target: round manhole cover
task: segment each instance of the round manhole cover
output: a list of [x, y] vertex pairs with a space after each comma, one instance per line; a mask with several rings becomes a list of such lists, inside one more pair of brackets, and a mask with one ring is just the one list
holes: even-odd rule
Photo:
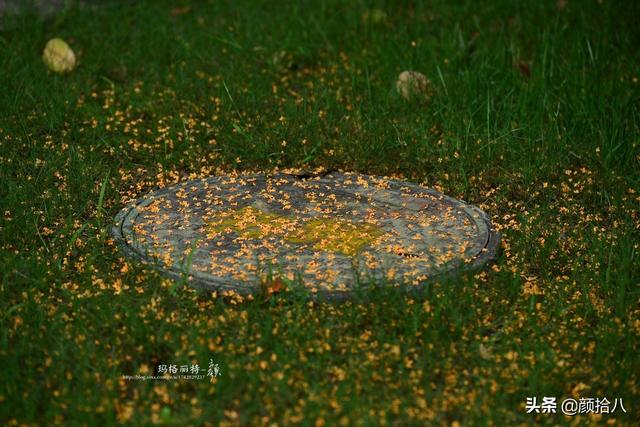
[[175, 186], [154, 191], [128, 205], [116, 216], [113, 234], [128, 253], [154, 265], [173, 278], [186, 277], [192, 283], [210, 290], [231, 290], [245, 295], [259, 290], [262, 283], [279, 278], [281, 282], [308, 290], [311, 297], [347, 298], [357, 289], [373, 283], [419, 285], [436, 276], [467, 268], [479, 267], [494, 256], [499, 238], [487, 217], [480, 209], [415, 184], [379, 177], [347, 173], [331, 173], [320, 177], [278, 173], [272, 175], [260, 174], [225, 175], [185, 182]]

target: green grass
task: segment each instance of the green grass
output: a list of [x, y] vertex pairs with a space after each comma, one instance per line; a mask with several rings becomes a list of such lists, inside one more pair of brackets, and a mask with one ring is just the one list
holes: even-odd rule
[[[596, 417], [569, 418], [558, 414], [525, 414], [526, 396], [621, 398], [629, 414], [603, 415], [601, 420], [631, 425], [638, 420], [640, 353], [640, 215], [640, 36], [637, 1], [571, 1], [560, 11], [554, 1], [431, 2], [247, 1], [107, 2], [97, 10], [70, 7], [46, 23], [31, 15], [18, 16], [0, 37], [0, 417], [2, 424], [111, 425], [116, 423], [186, 425], [210, 424], [397, 425], [444, 424], [487, 425], [597, 423]], [[325, 305], [279, 295], [264, 302], [204, 296], [123, 258], [108, 233], [110, 221], [126, 200], [180, 180], [235, 170], [268, 170], [323, 167], [398, 177], [430, 186], [482, 207], [501, 230], [504, 244], [495, 265], [486, 271], [429, 286], [423, 298], [408, 298], [392, 292], [375, 293], [372, 302]], [[211, 358], [221, 366], [223, 376], [211, 381], [123, 381], [122, 375], [149, 374], [160, 364], [199, 364], [205, 368]], [[64, 37], [75, 51], [80, 65], [69, 75], [52, 75], [40, 60], [45, 42], [52, 37]], [[396, 75], [407, 69], [422, 71], [434, 83], [430, 101], [404, 101], [395, 91]], [[381, 23], [362, 20], [363, 14], [378, 7], [387, 13]]]

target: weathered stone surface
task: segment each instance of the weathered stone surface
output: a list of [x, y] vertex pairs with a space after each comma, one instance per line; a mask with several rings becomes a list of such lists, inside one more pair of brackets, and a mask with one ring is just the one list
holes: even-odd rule
[[480, 209], [415, 184], [366, 175], [335, 173], [306, 179], [290, 174], [278, 173], [273, 175], [255, 174], [210, 177], [155, 191], [131, 203], [118, 214], [112, 231], [127, 253], [155, 265], [171, 277], [181, 277], [187, 273], [191, 283], [212, 290], [233, 290], [242, 294], [254, 293], [266, 277], [279, 277], [288, 283], [306, 288], [312, 297], [347, 298], [356, 287], [379, 283], [419, 286], [433, 277], [462, 269], [480, 267], [494, 255], [500, 237]]

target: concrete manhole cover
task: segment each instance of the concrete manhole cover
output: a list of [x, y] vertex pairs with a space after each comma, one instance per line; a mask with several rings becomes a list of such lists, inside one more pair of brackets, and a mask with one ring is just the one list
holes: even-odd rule
[[227, 175], [185, 182], [175, 186], [154, 191], [126, 206], [116, 217], [112, 232], [126, 252], [154, 265], [171, 277], [188, 277], [191, 283], [210, 290], [232, 290], [241, 294], [255, 293], [266, 279], [280, 278], [285, 283], [308, 289], [311, 297], [347, 298], [358, 288], [373, 283], [419, 285], [436, 276], [467, 268], [480, 267], [495, 254], [499, 236], [484, 213], [480, 209], [418, 185], [379, 177], [345, 173], [336, 173], [307, 177], [277, 172], [273, 175], [257, 174]]

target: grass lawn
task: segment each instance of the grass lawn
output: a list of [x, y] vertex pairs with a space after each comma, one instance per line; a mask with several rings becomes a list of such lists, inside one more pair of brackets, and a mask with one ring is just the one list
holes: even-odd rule
[[[0, 418], [2, 425], [149, 425], [399, 425], [636, 424], [640, 418], [640, 25], [640, 3], [633, 1], [490, 1], [481, 6], [475, 1], [184, 1], [103, 2], [98, 8], [70, 7], [46, 22], [28, 13], [14, 18], [0, 36]], [[367, 303], [319, 304], [279, 294], [265, 301], [205, 295], [124, 258], [107, 231], [124, 203], [151, 190], [191, 178], [236, 171], [320, 167], [393, 177], [423, 184], [482, 207], [489, 214], [504, 238], [497, 261], [486, 270], [429, 285], [424, 297], [404, 297], [396, 292], [379, 292]], [[76, 53], [78, 68], [64, 76], [48, 71], [40, 58], [46, 41], [62, 36]], [[222, 375], [188, 380], [125, 380], [124, 375], [155, 375], [161, 365], [199, 365], [201, 375], [213, 361]], [[563, 415], [559, 404], [569, 398], [621, 399], [627, 413]], [[406, 101], [395, 91], [395, 80], [402, 70], [422, 71], [432, 83], [432, 97]], [[526, 397], [557, 397], [557, 414], [526, 413]]]

